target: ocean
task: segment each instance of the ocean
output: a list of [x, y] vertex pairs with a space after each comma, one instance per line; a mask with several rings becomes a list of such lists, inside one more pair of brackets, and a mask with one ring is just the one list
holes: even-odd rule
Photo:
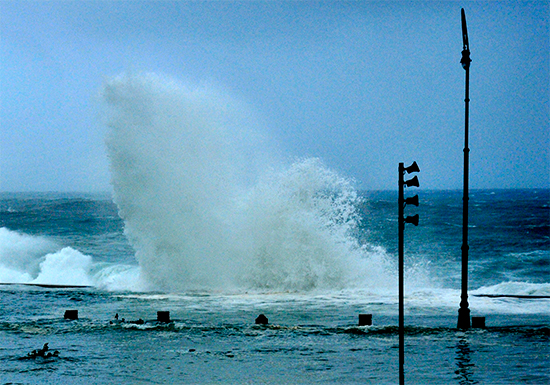
[[[342, 383], [398, 384], [397, 210], [397, 192], [360, 192], [358, 243], [369, 246], [362, 258], [366, 268], [385, 276], [363, 275], [370, 281], [328, 285], [320, 278], [318, 285], [281, 282], [280, 287], [266, 287], [251, 279], [249, 285], [171, 290], [140, 287], [139, 269], [132, 246], [128, 243], [116, 205], [108, 194], [1, 193], [0, 197], [0, 278], [0, 299], [0, 358], [3, 383], [39, 384], [53, 383], [80, 384], [229, 383], [233, 384]], [[412, 384], [544, 384], [550, 382], [550, 265], [549, 212], [550, 190], [474, 190], [470, 197], [470, 308], [473, 316], [486, 316], [486, 329], [456, 330], [460, 290], [461, 191], [418, 191], [421, 205], [409, 211], [420, 214], [419, 227], [408, 225], [405, 231], [405, 381]], [[27, 357], [46, 343], [60, 354], [57, 358]], [[373, 326], [358, 326], [358, 314], [372, 314]], [[157, 311], [169, 311], [171, 323], [156, 323]], [[64, 310], [78, 310], [79, 320], [64, 320]], [[68, 289], [16, 283], [87, 286]], [[483, 297], [479, 294], [543, 297], [539, 298]], [[264, 313], [270, 323], [256, 326], [254, 319]], [[116, 313], [126, 322], [114, 322]]]
[[[205, 88], [190, 88], [156, 75], [122, 75], [106, 82], [101, 94], [113, 193], [0, 193], [0, 377], [2, 384], [394, 384], [399, 382], [398, 279], [398, 191], [364, 191], [316, 158], [286, 160], [271, 148], [269, 137], [239, 103]], [[421, 188], [408, 188], [405, 195], [419, 194], [420, 207], [406, 206], [406, 215], [420, 214], [418, 227], [407, 224], [404, 237], [405, 327], [404, 370], [406, 384], [549, 384], [550, 376], [550, 189], [510, 190], [471, 190], [469, 204], [469, 306], [472, 316], [485, 318], [486, 328], [457, 329], [461, 281], [462, 191], [428, 191]], [[359, 325], [359, 314], [372, 314], [372, 325]], [[254, 323], [261, 313], [269, 320], [267, 324]]]

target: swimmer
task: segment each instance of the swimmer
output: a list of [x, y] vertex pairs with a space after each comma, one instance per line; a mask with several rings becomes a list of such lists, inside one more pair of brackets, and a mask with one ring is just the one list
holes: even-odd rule
[[44, 344], [42, 349], [38, 350], [37, 355], [43, 357], [44, 357], [45, 353], [49, 350], [48, 343], [46, 343]]

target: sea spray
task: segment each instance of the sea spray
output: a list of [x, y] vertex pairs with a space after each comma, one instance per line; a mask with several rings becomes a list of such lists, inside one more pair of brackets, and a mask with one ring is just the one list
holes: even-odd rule
[[108, 110], [107, 123], [111, 129], [106, 140], [116, 201], [125, 224], [125, 232], [136, 253], [143, 279], [156, 289], [167, 290], [211, 289], [307, 290], [316, 289], [339, 289], [351, 286], [387, 285], [385, 260], [382, 252], [367, 252], [366, 247], [358, 243], [355, 234], [359, 218], [356, 209], [359, 199], [350, 182], [329, 170], [317, 159], [304, 159], [283, 170], [263, 167], [256, 153], [270, 153], [265, 143], [255, 140], [261, 137], [240, 116], [239, 104], [208, 89], [189, 89], [172, 80], [152, 74], [139, 75], [122, 75], [111, 80], [105, 86], [102, 94]]
[[47, 254], [40, 264], [40, 271], [37, 277], [30, 283], [41, 284], [81, 285], [86, 286], [94, 284], [90, 278], [90, 272], [92, 265], [92, 257], [81, 253], [70, 247], [66, 247], [57, 252]]
[[129, 75], [116, 78], [106, 85], [103, 94], [110, 109], [108, 125], [111, 129], [107, 142], [116, 202], [125, 223], [125, 232], [134, 249], [145, 279], [159, 289], [219, 286], [233, 266], [235, 249], [229, 236], [231, 213], [239, 188], [245, 184], [243, 170], [246, 166], [246, 139], [232, 115], [233, 108], [230, 102], [203, 89], [188, 90], [173, 81], [150, 74], [138, 76]]
[[21, 283], [67, 285], [92, 285], [96, 283], [91, 273], [92, 267], [92, 257], [84, 254], [70, 247], [61, 247], [52, 240], [43, 236], [30, 235], [24, 234], [4, 228], [0, 228], [0, 283]]
[[383, 272], [385, 264], [367, 260], [366, 248], [357, 242], [356, 234], [359, 218], [356, 207], [360, 200], [351, 182], [324, 167], [319, 159], [311, 158], [294, 163], [288, 170], [270, 175], [254, 187], [244, 203], [244, 216], [243, 227], [250, 249], [243, 253], [247, 262], [243, 269], [247, 272], [246, 281], [256, 287], [268, 289], [307, 290], [316, 288], [337, 289], [365, 284], [364, 280], [370, 271], [373, 277]]
[[2, 227], [0, 230], [0, 282], [27, 282], [37, 276], [40, 270], [40, 262], [42, 257], [46, 254], [55, 250], [57, 246], [53, 241], [41, 236], [33, 236], [21, 233]]

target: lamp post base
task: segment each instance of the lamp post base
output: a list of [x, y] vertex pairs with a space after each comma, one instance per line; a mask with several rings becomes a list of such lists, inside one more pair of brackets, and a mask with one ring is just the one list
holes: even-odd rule
[[470, 320], [470, 309], [466, 307], [467, 308], [460, 308], [458, 311], [458, 319], [457, 328], [460, 329], [468, 329], [471, 327]]

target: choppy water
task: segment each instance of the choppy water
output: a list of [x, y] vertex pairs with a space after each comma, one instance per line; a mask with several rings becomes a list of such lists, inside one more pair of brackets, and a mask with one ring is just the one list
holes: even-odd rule
[[[384, 313], [384, 306], [363, 302], [349, 303], [344, 292], [340, 296], [266, 295], [174, 295], [125, 293], [109, 294], [94, 291], [17, 289], [1, 291], [4, 308], [15, 313], [1, 321], [3, 381], [21, 383], [274, 383], [397, 383], [397, 337], [396, 318]], [[458, 331], [451, 326], [457, 319], [443, 310], [441, 315], [419, 315], [407, 317], [406, 342], [406, 383], [491, 383], [548, 383], [548, 316], [487, 314], [490, 326], [486, 330]], [[109, 324], [108, 315], [118, 312], [132, 319], [154, 319], [156, 309], [168, 309], [175, 321], [167, 325], [150, 322], [143, 325]], [[24, 359], [25, 353], [38, 348], [46, 341], [61, 353], [57, 359]], [[374, 327], [356, 327], [356, 313], [367, 309], [374, 312]], [[62, 308], [79, 308], [81, 318], [77, 321], [62, 320]], [[272, 323], [267, 326], [254, 325], [252, 320], [258, 312], [267, 313]], [[26, 314], [21, 314], [21, 302], [34, 305], [25, 306]]]
[[[378, 288], [366, 283], [364, 287], [279, 291], [256, 288], [175, 292], [141, 291], [117, 287], [123, 281], [111, 279], [136, 267], [133, 251], [125, 239], [116, 207], [107, 196], [23, 194], [3, 194], [0, 203], [2, 281], [7, 282], [32, 282], [42, 275], [44, 283], [93, 284], [90, 288], [59, 289], [19, 285], [0, 285], [0, 355], [3, 383], [273, 383], [398, 383], [397, 283], [392, 282]], [[548, 191], [475, 191], [472, 195], [472, 207], [480, 207], [471, 224], [471, 285], [470, 307], [473, 315], [486, 316], [487, 328], [458, 331], [455, 327], [459, 300], [460, 218], [460, 192], [421, 192], [421, 226], [406, 229], [406, 257], [410, 270], [406, 279], [406, 347], [405, 366], [407, 383], [508, 384], [524, 383], [541, 384], [549, 382], [550, 299], [486, 298], [473, 294], [549, 295], [548, 238]], [[395, 201], [393, 192], [367, 192], [362, 206], [362, 241], [388, 261], [389, 275], [397, 279], [391, 266], [396, 257]], [[58, 358], [24, 358], [28, 353], [47, 343], [61, 354]], [[44, 260], [62, 255], [68, 246], [76, 251], [54, 266], [58, 274], [44, 273]], [[373, 327], [358, 327], [357, 323], [359, 313], [373, 313]], [[155, 322], [158, 310], [168, 310], [174, 323], [162, 324]], [[110, 323], [116, 312], [127, 321], [146, 320], [146, 324]], [[80, 320], [71, 321], [62, 318], [66, 309], [78, 309]], [[268, 326], [254, 325], [254, 319], [262, 312], [271, 321]], [[521, 211], [512, 208], [514, 200], [522, 203]]]

